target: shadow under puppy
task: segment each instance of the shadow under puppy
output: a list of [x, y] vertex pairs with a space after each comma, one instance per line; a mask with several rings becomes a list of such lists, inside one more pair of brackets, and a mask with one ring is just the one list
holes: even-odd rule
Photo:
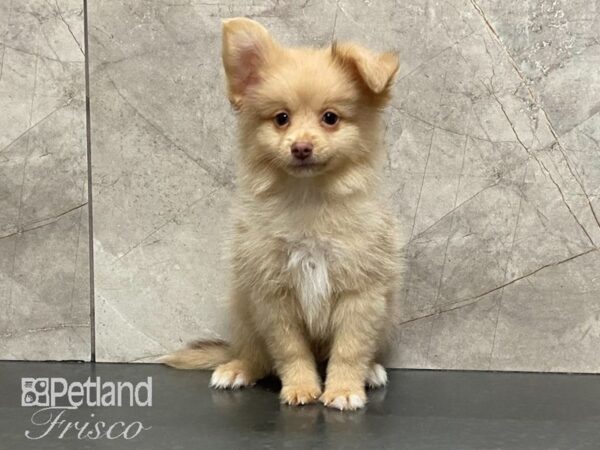
[[[235, 18], [223, 22], [223, 62], [227, 78], [229, 99], [239, 114], [240, 140], [238, 194], [233, 213], [231, 312], [232, 330], [230, 343], [201, 341], [163, 358], [162, 362], [180, 369], [215, 368], [210, 384], [217, 388], [245, 387], [272, 372], [282, 378], [281, 401], [293, 406], [318, 401], [337, 409], [358, 409], [366, 403], [365, 385], [382, 386], [388, 381], [384, 368], [379, 364], [391, 323], [392, 300], [399, 274], [399, 246], [394, 222], [377, 198], [377, 169], [384, 153], [380, 145], [380, 112], [389, 100], [391, 84], [399, 64], [394, 53], [375, 53], [354, 44], [338, 44], [325, 48], [285, 48], [273, 40], [263, 26], [249, 19]], [[317, 368], [317, 362], [328, 360], [324, 392]]]

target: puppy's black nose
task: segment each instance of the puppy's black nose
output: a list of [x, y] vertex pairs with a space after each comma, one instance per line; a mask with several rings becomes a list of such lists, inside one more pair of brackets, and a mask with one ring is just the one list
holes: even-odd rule
[[296, 159], [303, 160], [311, 156], [313, 151], [313, 147], [312, 143], [304, 141], [298, 141], [291, 146], [291, 153]]

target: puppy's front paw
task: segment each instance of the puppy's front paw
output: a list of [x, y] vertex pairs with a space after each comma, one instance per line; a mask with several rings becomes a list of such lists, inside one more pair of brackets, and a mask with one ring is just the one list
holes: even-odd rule
[[320, 385], [308, 383], [306, 384], [284, 385], [281, 390], [280, 397], [281, 402], [287, 404], [296, 406], [299, 405], [303, 405], [316, 402], [321, 394], [321, 390]]
[[219, 389], [236, 389], [247, 386], [253, 385], [256, 380], [251, 376], [246, 364], [240, 360], [233, 360], [229, 362], [218, 366], [213, 373], [211, 377], [210, 386]]
[[364, 389], [355, 389], [335, 388], [327, 388], [319, 400], [326, 406], [340, 410], [356, 410], [364, 407], [366, 403], [367, 399]]

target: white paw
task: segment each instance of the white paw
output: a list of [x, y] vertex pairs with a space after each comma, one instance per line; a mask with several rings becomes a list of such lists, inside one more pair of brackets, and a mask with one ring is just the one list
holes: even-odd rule
[[359, 395], [353, 394], [349, 396], [341, 396], [335, 397], [333, 401], [326, 406], [328, 406], [340, 410], [354, 410], [359, 409], [364, 407], [365, 402]]
[[381, 364], [377, 364], [377, 363], [372, 365], [370, 370], [367, 376], [366, 382], [368, 387], [373, 388], [377, 388], [382, 387], [386, 385], [388, 380], [387, 374], [385, 369]]
[[354, 410], [362, 408], [365, 406], [367, 399], [364, 389], [357, 390], [344, 388], [332, 388], [326, 389], [322, 396], [321, 395], [320, 400], [325, 406], [341, 410]]
[[230, 370], [221, 366], [214, 371], [211, 377], [210, 386], [219, 389], [237, 389], [252, 384], [244, 374], [234, 370]]

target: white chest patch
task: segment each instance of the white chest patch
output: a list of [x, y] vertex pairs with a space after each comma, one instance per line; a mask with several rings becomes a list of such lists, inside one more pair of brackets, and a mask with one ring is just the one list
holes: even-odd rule
[[312, 335], [320, 335], [325, 330], [328, 320], [330, 305], [329, 299], [331, 292], [327, 263], [324, 250], [310, 241], [302, 241], [293, 245], [290, 251], [287, 269], [290, 275], [298, 297], [307, 327]]

